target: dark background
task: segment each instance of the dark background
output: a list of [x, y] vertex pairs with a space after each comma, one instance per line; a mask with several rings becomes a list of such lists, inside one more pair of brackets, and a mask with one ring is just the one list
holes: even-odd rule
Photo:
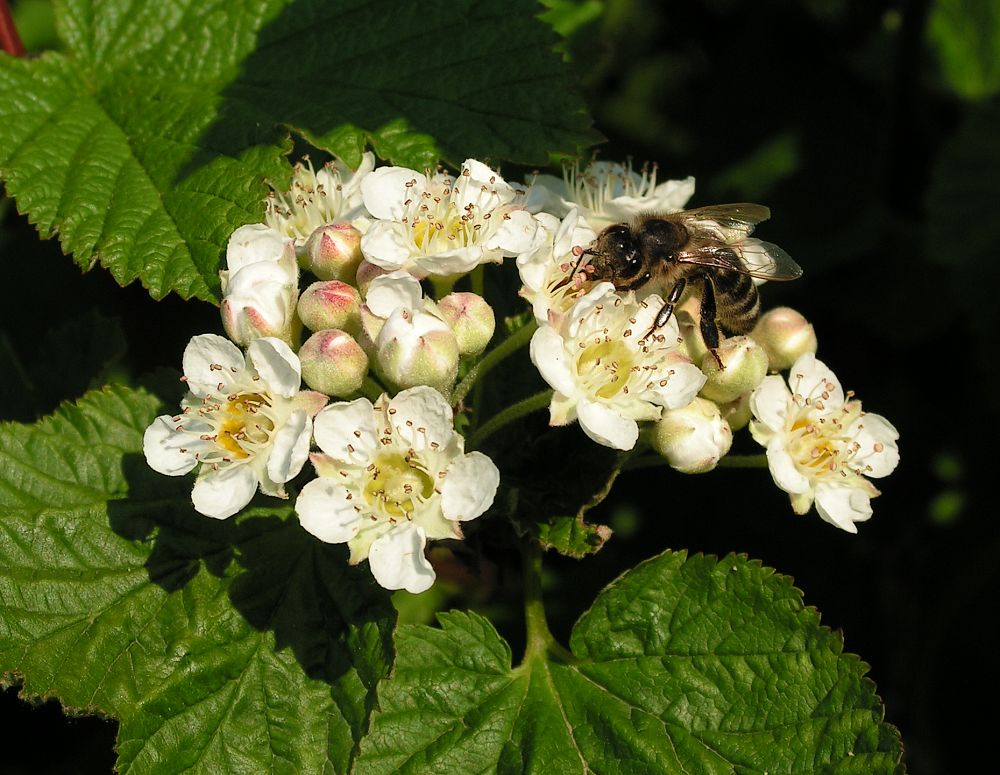
[[[790, 304], [815, 323], [820, 355], [868, 409], [888, 417], [900, 430], [901, 465], [881, 486], [874, 517], [853, 537], [823, 522], [813, 513], [798, 519], [765, 471], [727, 470], [696, 477], [639, 471], [626, 473], [591, 519], [610, 524], [617, 534], [595, 558], [579, 561], [549, 556], [548, 605], [553, 628], [562, 638], [599, 589], [637, 562], [667, 547], [712, 553], [744, 552], [793, 577], [828, 626], [843, 630], [847, 648], [869, 663], [889, 720], [902, 731], [908, 771], [917, 775], [969, 772], [991, 758], [997, 667], [997, 535], [992, 499], [998, 414], [995, 330], [1000, 242], [1000, 107], [1000, 9], [996, 2], [846, 2], [806, 0], [760, 4], [725, 0], [680, 4], [636, 1], [557, 3], [551, 19], [568, 34], [567, 51], [585, 86], [598, 127], [609, 139], [601, 158], [658, 162], [661, 178], [697, 176], [692, 206], [754, 200], [772, 207], [772, 219], [758, 233], [785, 248], [806, 270], [797, 283], [764, 287], [764, 305]], [[32, 228], [3, 200], [0, 240], [6, 292], [0, 310], [0, 405], [4, 419], [30, 421], [105, 379], [131, 380], [160, 365], [175, 367], [191, 334], [219, 328], [216, 310], [206, 305], [152, 300], [138, 286], [122, 290], [101, 270], [82, 276], [54, 242], [39, 243]], [[10, 689], [0, 697], [0, 714], [9, 745], [0, 772], [110, 772], [115, 725], [92, 718], [63, 720], [54, 702], [32, 711]], [[35, 49], [50, 45], [45, 3], [14, 4]], [[68, 353], [93, 363], [95, 350], [108, 365], [100, 375], [73, 369]], [[30, 731], [47, 741], [43, 749], [22, 743]], [[518, 623], [499, 620], [516, 642]]]

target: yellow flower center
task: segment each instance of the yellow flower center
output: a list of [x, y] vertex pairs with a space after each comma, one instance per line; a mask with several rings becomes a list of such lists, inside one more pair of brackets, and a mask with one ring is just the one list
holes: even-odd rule
[[434, 481], [426, 472], [413, 466], [411, 461], [398, 452], [387, 452], [377, 456], [369, 467], [369, 478], [364, 488], [364, 495], [369, 506], [393, 519], [407, 517], [412, 514], [420, 502], [430, 497], [434, 490]]
[[243, 393], [231, 397], [218, 410], [216, 417], [217, 425], [217, 443], [235, 459], [249, 458], [250, 453], [245, 447], [266, 443], [274, 427], [273, 421], [261, 409], [271, 406], [266, 397], [258, 393]]
[[618, 339], [607, 339], [598, 343], [592, 344], [585, 348], [577, 361], [578, 374], [588, 383], [599, 385], [594, 393], [599, 397], [606, 399], [613, 398], [626, 387], [635, 362], [635, 353]]

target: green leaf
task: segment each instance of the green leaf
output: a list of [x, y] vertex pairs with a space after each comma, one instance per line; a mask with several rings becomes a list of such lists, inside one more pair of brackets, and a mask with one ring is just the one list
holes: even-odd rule
[[57, 5], [57, 25], [66, 50], [29, 60], [0, 55], [0, 179], [44, 237], [59, 236], [63, 248], [83, 269], [102, 263], [122, 285], [139, 279], [156, 299], [171, 291], [212, 301], [218, 299], [218, 263], [229, 236], [238, 225], [262, 220], [267, 177], [280, 184], [288, 179], [288, 129], [355, 164], [368, 141], [387, 160], [421, 168], [435, 165], [440, 157], [456, 163], [469, 156], [528, 164], [545, 164], [551, 152], [571, 153], [597, 140], [569, 72], [552, 50], [556, 36], [537, 18], [534, 0], [516, 0], [503, 6], [447, 0], [398, 5], [372, 0], [250, 0], [163, 4], [157, 0], [64, 0]]
[[214, 521], [193, 513], [189, 500], [190, 480], [165, 478], [148, 470], [140, 453], [143, 431], [155, 415], [159, 401], [143, 391], [115, 388], [92, 394], [32, 426], [4, 424], [0, 434], [0, 674], [23, 683], [26, 696], [55, 696], [72, 709], [109, 714], [120, 720], [118, 765], [121, 772], [348, 772], [357, 742], [367, 727], [377, 681], [388, 672], [394, 616], [387, 593], [375, 587], [366, 569], [348, 567], [344, 549], [319, 543], [301, 530], [287, 506], [250, 508], [241, 520]]
[[802, 606], [800, 593], [783, 577], [743, 557], [710, 558], [667, 552], [629, 571], [603, 592], [575, 626], [570, 643], [575, 658], [570, 665], [537, 655], [512, 670], [510, 649], [486, 620], [474, 614], [453, 613], [440, 616], [441, 629], [411, 625], [398, 630], [394, 676], [379, 686], [379, 707], [357, 764], [358, 775], [425, 773], [700, 773], [852, 773], [868, 775], [903, 772], [897, 731], [883, 722], [883, 710], [860, 659], [843, 653], [841, 636], [820, 626], [817, 612]]
[[992, 0], [936, 0], [931, 11], [928, 26], [928, 39], [936, 53], [946, 81], [957, 94], [968, 99], [980, 99], [1000, 92], [1000, 7]]

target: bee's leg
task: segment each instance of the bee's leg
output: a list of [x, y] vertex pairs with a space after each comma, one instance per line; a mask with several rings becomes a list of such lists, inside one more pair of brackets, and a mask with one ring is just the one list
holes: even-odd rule
[[687, 283], [686, 279], [682, 278], [675, 283], [649, 331], [645, 334], [644, 339], [650, 336], [652, 333], [666, 324], [672, 315], [674, 308], [684, 291]]
[[706, 346], [712, 354], [721, 370], [724, 366], [718, 353], [718, 349], [720, 341], [720, 332], [717, 319], [717, 311], [715, 289], [711, 277], [705, 275], [703, 289], [700, 302], [700, 331]]

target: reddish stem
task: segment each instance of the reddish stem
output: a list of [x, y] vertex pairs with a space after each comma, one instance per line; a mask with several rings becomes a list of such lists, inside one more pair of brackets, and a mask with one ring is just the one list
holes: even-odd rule
[[0, 0], [0, 47], [7, 53], [16, 57], [23, 57], [26, 53], [23, 43], [18, 33], [8, 6], [7, 0]]

